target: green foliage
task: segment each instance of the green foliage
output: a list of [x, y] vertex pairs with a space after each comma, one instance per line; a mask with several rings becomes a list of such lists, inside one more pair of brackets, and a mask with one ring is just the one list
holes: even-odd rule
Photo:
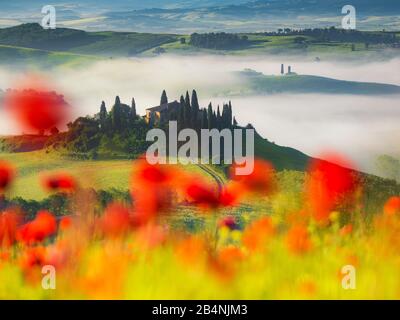
[[247, 36], [242, 36], [242, 37], [237, 34], [231, 34], [223, 32], [219, 33], [213, 33], [201, 34], [195, 33], [190, 36], [190, 44], [196, 47], [209, 49], [224, 50], [230, 50], [242, 48], [248, 46], [250, 43]]

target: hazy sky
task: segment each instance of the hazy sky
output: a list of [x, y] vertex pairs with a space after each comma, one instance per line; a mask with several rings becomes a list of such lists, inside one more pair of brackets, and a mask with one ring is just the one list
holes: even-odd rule
[[[278, 74], [280, 70], [280, 63], [290, 64], [295, 71], [302, 74], [322, 75], [339, 79], [388, 83], [400, 85], [400, 59], [390, 61], [358, 64], [347, 62], [324, 62], [294, 61], [286, 58], [256, 57], [177, 57], [165, 56], [157, 58], [137, 59], [129, 60], [125, 59], [101, 62], [81, 70], [55, 71], [48, 76], [56, 89], [64, 93], [73, 106], [76, 115], [93, 114], [98, 111], [101, 101], [105, 100], [107, 107], [111, 107], [116, 95], [120, 95], [122, 101], [129, 104], [133, 95], [136, 100], [138, 112], [143, 114], [146, 107], [158, 105], [162, 89], [166, 89], [170, 100], [179, 99], [179, 95], [196, 87], [203, 108], [212, 100], [215, 106], [231, 99], [238, 122], [244, 125], [251, 122], [264, 137], [279, 144], [296, 148], [308, 154], [316, 156], [321, 152], [331, 149], [346, 153], [364, 170], [371, 170], [376, 156], [383, 153], [400, 156], [399, 96], [336, 96], [307, 94], [301, 95], [286, 95], [280, 94], [265, 96], [241, 97], [215, 97], [214, 93], [238, 84], [242, 81], [231, 72], [250, 68], [269, 74]], [[10, 87], [20, 75], [0, 68], [0, 88]], [[15, 126], [4, 114], [0, 113], [0, 134], [15, 132]]]

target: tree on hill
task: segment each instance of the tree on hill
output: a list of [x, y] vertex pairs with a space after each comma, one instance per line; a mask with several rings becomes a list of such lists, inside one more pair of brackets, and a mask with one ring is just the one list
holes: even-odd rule
[[136, 105], [135, 100], [136, 99], [132, 98], [131, 107], [131, 119], [134, 120], [135, 120], [137, 116], [136, 109]]
[[185, 106], [185, 100], [183, 96], [184, 95], [181, 95], [180, 100], [180, 104], [178, 112], [178, 119], [179, 129], [180, 129], [184, 128], [185, 118], [185, 110], [184, 112]]
[[161, 96], [160, 105], [162, 105], [168, 103], [168, 98], [165, 90], [164, 89]]
[[220, 106], [218, 105], [217, 109], [216, 120], [216, 126], [218, 130], [219, 128], [219, 131], [222, 127], [222, 122], [220, 110]]
[[206, 109], [203, 109], [199, 112], [201, 112], [201, 118], [200, 129], [206, 129], [208, 128], [208, 124], [207, 111]]
[[199, 118], [199, 112], [200, 108], [198, 100], [197, 93], [194, 89], [192, 92], [191, 102], [192, 112], [192, 122], [194, 125], [196, 130], [197, 127], [197, 123]]
[[190, 99], [188, 91], [187, 90], [184, 104], [184, 123], [185, 127], [192, 127], [192, 112], [190, 103]]
[[213, 114], [211, 101], [208, 106], [207, 112], [208, 128], [210, 131], [213, 127]]
[[102, 101], [99, 114], [100, 127], [103, 131], [106, 130], [106, 126], [107, 120], [108, 115], [105, 103], [106, 102]]
[[121, 118], [122, 118], [121, 111], [121, 104], [119, 96], [117, 96], [115, 100], [115, 103], [111, 111], [111, 116], [112, 128], [115, 130], [120, 130], [121, 128], [122, 123]]

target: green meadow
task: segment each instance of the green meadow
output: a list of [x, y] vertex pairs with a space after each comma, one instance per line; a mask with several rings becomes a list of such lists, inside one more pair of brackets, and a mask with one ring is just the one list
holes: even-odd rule
[[[116, 189], [122, 191], [128, 190], [131, 173], [134, 167], [134, 161], [130, 160], [77, 160], [55, 153], [47, 153], [44, 151], [32, 151], [34, 152], [14, 153], [0, 153], [0, 160], [5, 160], [13, 164], [17, 171], [17, 176], [14, 184], [8, 196], [12, 198], [21, 197], [26, 200], [41, 200], [49, 196], [43, 188], [41, 184], [41, 178], [47, 174], [55, 172], [67, 172], [74, 176], [83, 188], [93, 188], [96, 190], [107, 190]], [[201, 175], [210, 183], [216, 183], [214, 177], [208, 172], [210, 171], [221, 179], [225, 179], [223, 172], [219, 169], [212, 166], [207, 166], [207, 171], [196, 165], [185, 165], [184, 170]]]

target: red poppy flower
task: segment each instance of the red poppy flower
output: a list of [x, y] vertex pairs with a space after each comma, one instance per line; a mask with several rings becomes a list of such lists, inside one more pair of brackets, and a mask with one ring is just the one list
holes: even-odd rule
[[135, 169], [131, 179], [131, 194], [134, 204], [134, 209], [132, 217], [134, 226], [140, 226], [149, 222], [154, 219], [157, 215], [169, 212], [176, 198], [176, 193], [182, 184], [181, 180], [184, 179], [184, 175], [176, 168], [170, 165], [151, 165], [144, 159], [135, 162]]
[[61, 173], [59, 174], [55, 174], [47, 177], [43, 179], [43, 183], [44, 187], [50, 191], [65, 192], [72, 192], [76, 190], [77, 184], [74, 178], [68, 174]]
[[180, 177], [181, 172], [177, 168], [170, 165], [159, 165], [157, 164], [153, 165], [142, 159], [143, 160], [136, 161], [135, 166], [135, 170], [132, 179], [132, 184], [139, 184], [143, 183], [150, 184], [168, 184], [175, 183]]
[[39, 246], [35, 247], [31, 247], [24, 250], [19, 259], [19, 263], [22, 269], [27, 272], [31, 272], [33, 267], [41, 267], [47, 264], [46, 259], [46, 250], [47, 249], [42, 246]]
[[264, 217], [260, 219], [253, 222], [245, 229], [243, 233], [242, 240], [243, 244], [251, 251], [257, 251], [265, 247], [268, 241], [273, 235], [275, 232], [275, 227], [270, 217]]
[[59, 225], [59, 229], [63, 231], [65, 231], [71, 228], [73, 222], [71, 217], [64, 217], [60, 220]]
[[326, 161], [317, 159], [312, 161], [309, 167], [308, 173], [309, 175], [306, 184], [306, 196], [312, 212], [315, 219], [320, 222], [327, 221], [332, 210], [342, 201], [346, 200], [346, 197], [354, 193], [358, 187], [357, 178], [355, 172], [348, 167], [352, 167], [349, 162], [336, 155], [329, 155]]
[[128, 208], [121, 204], [117, 203], [111, 203], [106, 209], [101, 221], [101, 226], [104, 233], [109, 236], [113, 237], [125, 234], [129, 231], [131, 221], [130, 218], [130, 213]]
[[231, 167], [230, 174], [231, 179], [240, 183], [244, 190], [245, 191], [263, 194], [267, 195], [274, 191], [276, 186], [275, 179], [274, 180], [275, 172], [273, 166], [269, 162], [262, 160], [256, 159], [254, 162], [254, 169], [252, 173], [248, 175], [236, 175], [236, 169], [241, 166], [236, 164]]
[[400, 213], [400, 197], [392, 197], [385, 203], [384, 207], [384, 211], [385, 215], [390, 216]]
[[146, 224], [151, 221], [155, 219], [159, 215], [164, 214], [169, 212], [173, 205], [175, 197], [173, 191], [168, 187], [162, 187], [158, 185], [149, 186], [145, 184], [142, 188], [138, 188], [132, 192], [132, 196], [134, 204], [134, 212], [132, 217], [133, 223], [136, 227]]
[[27, 244], [31, 244], [42, 241], [48, 237], [56, 233], [57, 229], [57, 225], [56, 220], [52, 214], [47, 211], [40, 211], [34, 220], [26, 224], [20, 228], [19, 233], [19, 239]]
[[214, 208], [217, 207], [219, 203], [217, 191], [210, 186], [203, 184], [198, 183], [194, 182], [187, 186], [186, 191], [189, 201], [197, 205], [202, 206]]
[[286, 244], [289, 250], [290, 251], [295, 254], [302, 254], [306, 253], [311, 250], [312, 247], [312, 243], [308, 233], [307, 229], [304, 225], [298, 224], [300, 225], [294, 225], [288, 232], [286, 238]]
[[12, 166], [6, 162], [4, 161], [0, 161], [0, 193], [4, 192], [10, 184], [14, 176], [14, 170]]
[[14, 244], [16, 237], [17, 230], [20, 222], [20, 218], [16, 213], [12, 212], [2, 212], [4, 213], [0, 213], [0, 247], [3, 246], [8, 247]]
[[19, 123], [27, 130], [44, 131], [60, 125], [68, 119], [68, 107], [62, 95], [59, 95], [53, 91], [52, 92], [44, 91], [37, 91], [34, 86], [31, 89], [15, 90], [7, 92], [4, 100], [4, 104], [7, 110], [11, 112], [16, 118]]

